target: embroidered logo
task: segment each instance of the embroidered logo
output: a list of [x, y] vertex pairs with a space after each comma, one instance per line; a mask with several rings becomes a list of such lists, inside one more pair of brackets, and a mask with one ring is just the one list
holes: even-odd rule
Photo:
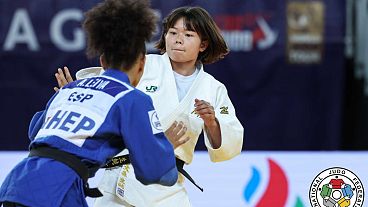
[[229, 114], [228, 109], [228, 107], [223, 106], [219, 108], [221, 109], [220, 114]]
[[116, 194], [119, 196], [124, 197], [125, 187], [125, 178], [126, 178], [128, 174], [130, 169], [129, 170], [129, 165], [123, 165], [117, 184], [116, 190]]
[[112, 165], [119, 165], [124, 163], [128, 160], [124, 157], [115, 157], [117, 158], [113, 158], [111, 159]]
[[198, 113], [197, 115], [197, 111], [196, 113], [195, 109], [190, 113], [193, 114], [194, 114], [198, 117], [200, 117]]
[[156, 89], [159, 87], [155, 86], [149, 86], [151, 87], [146, 86], [146, 92], [148, 92], [152, 93], [158, 90]]

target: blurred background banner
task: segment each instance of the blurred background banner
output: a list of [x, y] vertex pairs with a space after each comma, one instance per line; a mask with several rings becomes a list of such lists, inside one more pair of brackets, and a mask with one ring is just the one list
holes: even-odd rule
[[[157, 11], [159, 22], [156, 35], [147, 45], [148, 53], [157, 53], [153, 46], [161, 33], [161, 21], [171, 10], [181, 6], [201, 6], [209, 12], [220, 28], [231, 51], [225, 59], [212, 65], [205, 66], [205, 70], [225, 84], [236, 109], [238, 117], [244, 126], [244, 152], [230, 161], [218, 163], [211, 163], [206, 152], [202, 138], [198, 144], [193, 163], [185, 168], [205, 190], [202, 194], [191, 183], [185, 182], [193, 206], [275, 206], [298, 207], [311, 206], [309, 201], [311, 186], [317, 175], [326, 169], [340, 167], [350, 170], [360, 179], [353, 191], [355, 198], [359, 198], [358, 184], [365, 187], [368, 183], [367, 168], [368, 152], [343, 152], [334, 150], [368, 150], [368, 144], [368, 24], [368, 0], [174, 0], [151, 0], [152, 7]], [[98, 59], [88, 60], [85, 55], [86, 40], [81, 27], [83, 13], [103, 0], [0, 0], [0, 115], [0, 184], [13, 166], [26, 156], [29, 142], [27, 135], [28, 125], [35, 111], [43, 110], [49, 98], [54, 94], [53, 87], [57, 85], [54, 75], [58, 67], [68, 66], [73, 74], [80, 69], [98, 65]], [[92, 179], [91, 186], [96, 186], [104, 171], [99, 171], [96, 177]], [[87, 200], [92, 207], [93, 199]]]
[[[366, 190], [368, 182], [368, 177], [366, 173], [368, 169], [367, 165], [361, 163], [367, 163], [368, 152], [307, 152], [303, 151], [293, 152], [245, 151], [240, 155], [229, 161], [214, 164], [209, 161], [209, 157], [207, 153], [202, 151], [196, 151], [194, 162], [185, 168], [200, 186], [205, 189], [202, 193], [191, 183], [186, 180], [185, 185], [191, 202], [194, 207], [302, 207], [318, 206], [325, 207], [336, 206], [330, 204], [326, 205], [322, 205], [322, 200], [321, 190], [318, 190], [318, 185], [322, 186], [333, 179], [341, 179], [345, 185], [349, 184], [351, 188], [353, 188], [349, 205], [337, 205], [340, 207], [362, 207], [366, 206], [367, 198]], [[22, 159], [28, 154], [24, 151], [16, 152], [0, 152], [0, 161], [2, 167], [0, 173], [0, 182], [1, 184], [9, 171]], [[104, 173], [104, 170], [99, 170], [94, 178], [90, 179], [89, 183], [91, 187], [97, 186]], [[343, 200], [342, 192], [340, 195], [335, 188], [332, 194], [333, 200]], [[87, 198], [89, 206], [93, 206], [93, 198]], [[337, 167], [342, 167], [346, 170], [338, 172]], [[310, 196], [314, 200], [313, 205], [310, 202]], [[317, 199], [319, 199], [319, 205], [315, 204]], [[328, 175], [324, 174], [326, 170]], [[353, 175], [349, 174], [349, 170]]]
[[[231, 52], [225, 59], [215, 64], [207, 66], [204, 69], [226, 85], [230, 96], [237, 111], [237, 115], [245, 129], [244, 150], [337, 150], [343, 148], [343, 118], [346, 81], [345, 42], [346, 0], [303, 1], [267, 0], [217, 0], [205, 1], [153, 0], [152, 4], [161, 20], [173, 9], [182, 6], [200, 6], [208, 10], [222, 31]], [[84, 53], [86, 42], [81, 26], [84, 12], [101, 1], [67, 0], [1, 0], [0, 5], [0, 81], [1, 97], [0, 150], [26, 150], [28, 145], [27, 132], [29, 122], [36, 111], [43, 110], [47, 101], [54, 93], [53, 88], [56, 84], [54, 74], [58, 67], [68, 66], [73, 74], [80, 68], [99, 65], [97, 60], [87, 60]], [[159, 23], [157, 36], [148, 44], [149, 53], [154, 53], [153, 44], [161, 32]], [[205, 150], [203, 143], [198, 144], [197, 149]]]

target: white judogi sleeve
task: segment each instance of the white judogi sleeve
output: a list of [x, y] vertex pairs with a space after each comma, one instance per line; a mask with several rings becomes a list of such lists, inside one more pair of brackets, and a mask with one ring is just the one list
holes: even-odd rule
[[215, 97], [216, 102], [213, 106], [215, 110], [215, 115], [220, 125], [221, 133], [221, 146], [217, 149], [213, 149], [210, 143], [206, 130], [204, 130], [205, 144], [208, 150], [210, 157], [211, 161], [216, 162], [224, 161], [232, 158], [241, 153], [243, 141], [243, 128], [236, 116], [234, 107], [229, 97], [226, 89], [224, 85], [220, 84], [219, 85], [216, 90]]

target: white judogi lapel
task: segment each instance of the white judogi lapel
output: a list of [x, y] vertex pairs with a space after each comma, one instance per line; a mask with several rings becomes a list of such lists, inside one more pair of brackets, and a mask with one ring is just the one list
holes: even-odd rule
[[[196, 78], [185, 97], [179, 102], [175, 79], [169, 58], [166, 53], [163, 55], [148, 55], [146, 64], [150, 66], [144, 73], [143, 77], [137, 87], [139, 89], [150, 95], [152, 97], [155, 108], [158, 114], [164, 131], [169, 128], [174, 121], [182, 121], [188, 129], [187, 132], [184, 136], [189, 136], [190, 140], [186, 143], [175, 150], [175, 155], [189, 164], [192, 160], [192, 155], [200, 133], [201, 133], [203, 122], [196, 114], [191, 114], [194, 109], [194, 99], [199, 98], [196, 89], [200, 88], [205, 74], [202, 66]], [[157, 84], [157, 90], [153, 92], [146, 90], [154, 84]], [[163, 97], [168, 97], [164, 99]]]

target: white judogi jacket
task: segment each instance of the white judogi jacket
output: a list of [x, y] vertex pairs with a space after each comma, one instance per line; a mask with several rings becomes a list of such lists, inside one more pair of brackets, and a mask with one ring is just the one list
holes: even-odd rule
[[[164, 131], [169, 128], [174, 121], [183, 121], [187, 129], [187, 133], [183, 136], [189, 136], [191, 140], [175, 149], [175, 155], [189, 165], [192, 162], [194, 150], [200, 134], [203, 129], [204, 133], [205, 144], [208, 150], [211, 161], [216, 162], [224, 161], [232, 158], [241, 152], [243, 140], [243, 128], [236, 116], [234, 107], [227, 93], [226, 87], [212, 76], [204, 71], [202, 66], [194, 82], [185, 97], [179, 102], [175, 80], [169, 57], [165, 54], [161, 55], [147, 55], [145, 69], [142, 77], [137, 87], [140, 90], [151, 96], [155, 108], [159, 116]], [[103, 178], [99, 187], [104, 192], [104, 197], [96, 199], [95, 206], [129, 206], [126, 202], [134, 206], [143, 207], [155, 207], [190, 206], [189, 200], [186, 192], [183, 186], [183, 177], [179, 178], [178, 183], [171, 187], [167, 187], [159, 185], [151, 185], [145, 186], [135, 179], [133, 169], [129, 164], [122, 168], [116, 169], [106, 170]], [[194, 110], [195, 98], [209, 102], [215, 108], [215, 115], [218, 120], [220, 125], [222, 138], [221, 147], [217, 149], [213, 149], [205, 132], [203, 120], [195, 114]], [[120, 201], [112, 194], [115, 194], [124, 201]], [[128, 152], [123, 152], [120, 154], [125, 154]], [[194, 179], [196, 175], [192, 175]]]
[[[166, 53], [163, 55], [147, 55], [145, 71], [137, 87], [140, 90], [151, 96], [164, 130], [168, 129], [174, 121], [183, 121], [188, 128], [186, 136], [190, 136], [191, 140], [175, 149], [175, 155], [188, 164], [192, 162], [194, 149], [200, 134], [204, 128], [204, 121], [194, 113], [195, 98], [209, 102], [214, 107], [216, 117], [220, 123], [222, 139], [221, 147], [217, 149], [213, 149], [209, 141], [206, 133], [204, 133], [205, 137], [205, 143], [212, 161], [217, 162], [230, 159], [237, 155], [241, 152], [243, 137], [243, 128], [239, 121], [236, 117], [234, 108], [228, 96], [227, 91], [224, 85], [218, 81], [212, 76], [204, 71], [202, 66], [196, 78], [186, 96], [179, 102], [175, 80], [170, 61]], [[155, 91], [148, 89], [157, 87]]]

